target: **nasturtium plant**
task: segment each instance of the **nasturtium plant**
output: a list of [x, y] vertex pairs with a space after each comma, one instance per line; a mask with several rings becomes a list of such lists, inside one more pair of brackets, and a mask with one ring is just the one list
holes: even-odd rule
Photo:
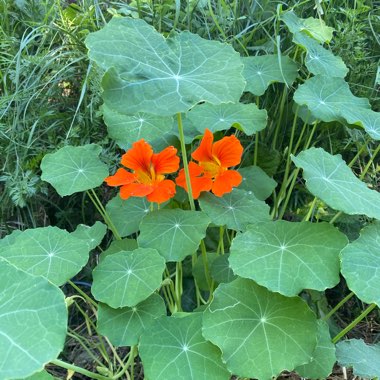
[[78, 225], [76, 229], [71, 235], [86, 242], [90, 250], [91, 250], [99, 246], [106, 233], [107, 229], [106, 225], [98, 221], [92, 226], [87, 226], [82, 224]]
[[245, 190], [249, 193], [252, 192], [256, 198], [263, 201], [269, 197], [275, 188], [277, 184], [273, 179], [266, 174], [264, 170], [257, 166], [249, 166], [238, 169], [238, 171], [242, 176], [242, 182], [239, 186], [239, 189]]

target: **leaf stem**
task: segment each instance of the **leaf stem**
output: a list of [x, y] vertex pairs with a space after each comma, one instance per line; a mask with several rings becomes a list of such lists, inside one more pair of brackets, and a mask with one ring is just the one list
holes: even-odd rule
[[327, 320], [338, 310], [341, 306], [351, 298], [355, 295], [354, 294], [353, 292], [350, 292], [347, 296], [342, 299], [333, 309], [331, 309], [329, 313], [325, 315], [322, 319], [326, 321]]
[[110, 377], [106, 377], [99, 374], [94, 373], [77, 366], [67, 363], [58, 359], [56, 359], [49, 362], [55, 365], [84, 375], [92, 379], [103, 380], [110, 380]]

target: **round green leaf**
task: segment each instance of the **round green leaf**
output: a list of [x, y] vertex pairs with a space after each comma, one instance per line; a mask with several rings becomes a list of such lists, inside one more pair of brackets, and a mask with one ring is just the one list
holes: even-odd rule
[[125, 306], [132, 307], [145, 300], [160, 287], [162, 280], [162, 274], [165, 268], [165, 262], [155, 249], [144, 248], [140, 248], [133, 251], [122, 251], [117, 254], [108, 256], [104, 258], [93, 271], [93, 278], [92, 293], [97, 300], [105, 303], [114, 308], [124, 307]]
[[228, 283], [232, 281], [238, 277], [235, 275], [230, 267], [229, 262], [229, 254], [225, 254], [219, 256], [211, 263], [210, 270], [212, 278], [218, 283]]
[[106, 105], [119, 113], [133, 114], [140, 111], [160, 115], [172, 115], [176, 113], [186, 111], [200, 101], [205, 101], [214, 104], [238, 101], [244, 88], [244, 80], [241, 74], [243, 67], [238, 53], [233, 50], [231, 46], [215, 41], [205, 40], [198, 36], [189, 32], [173, 33], [166, 39], [151, 26], [141, 19], [125, 18], [114, 18], [100, 31], [90, 34], [86, 40], [90, 58], [103, 68], [108, 71], [103, 79], [103, 97]]
[[222, 197], [218, 197], [210, 193], [205, 192], [200, 196], [199, 201], [201, 209], [208, 215], [214, 224], [221, 226], [225, 225], [229, 228], [238, 231], [245, 230], [247, 225], [251, 223], [266, 221], [270, 221], [269, 206], [263, 201], [258, 200], [253, 194], [254, 193], [238, 189], [233, 189], [233, 191], [227, 194]]
[[333, 226], [327, 223], [320, 223], [277, 221], [266, 223], [260, 223], [250, 226], [247, 232], [239, 235], [232, 242], [229, 262], [234, 273], [245, 278], [249, 278], [273, 291], [289, 296], [297, 295], [304, 289], [324, 290], [335, 286], [339, 281], [339, 253], [348, 242], [346, 237]]
[[187, 256], [192, 254], [197, 250], [201, 240], [205, 237], [207, 227], [210, 221], [205, 213], [198, 211], [186, 211], [179, 209], [161, 210], [150, 213], [143, 219], [140, 225], [140, 234], [137, 239], [140, 247], [157, 249], [160, 254], [168, 261], [181, 261]]
[[262, 56], [255, 56], [243, 58], [244, 68], [243, 74], [247, 82], [246, 84], [245, 91], [248, 91], [257, 96], [263, 95], [270, 84], [278, 82], [290, 85], [294, 82], [298, 75], [298, 67], [296, 63], [287, 56], [269, 55]]
[[86, 242], [90, 251], [95, 248], [100, 244], [104, 237], [106, 233], [107, 229], [106, 225], [98, 221], [92, 226], [87, 226], [82, 224], [78, 225], [75, 231], [71, 235]]
[[54, 377], [44, 370], [26, 378], [20, 379], [18, 380], [54, 380]]
[[89, 247], [86, 241], [77, 238], [65, 230], [62, 230], [57, 227], [49, 227], [30, 229], [24, 231], [16, 236], [13, 243], [6, 249], [0, 251], [0, 257], [2, 257], [18, 268], [36, 275], [41, 275], [49, 280], [58, 286], [63, 284], [81, 270], [88, 260], [89, 254]]
[[113, 345], [120, 346], [131, 346], [136, 345], [143, 331], [150, 327], [155, 319], [166, 314], [166, 307], [162, 298], [156, 294], [152, 294], [150, 297], [133, 307], [127, 307], [116, 309], [111, 308], [104, 304], [99, 304], [97, 319], [98, 332], [107, 337]]
[[363, 301], [369, 304], [376, 303], [380, 308], [380, 248], [380, 222], [364, 227], [359, 238], [345, 247], [341, 253], [342, 268], [341, 271], [347, 282], [349, 288]]
[[221, 355], [219, 349], [204, 339], [201, 333], [201, 327], [202, 315], [199, 313], [194, 313], [180, 318], [170, 317], [162, 317], [154, 321], [153, 325], [142, 334], [139, 347], [139, 351], [144, 367], [144, 375], [147, 380], [176, 380], [180, 379], [193, 380], [226, 380], [230, 379], [230, 375], [220, 357]]
[[98, 157], [102, 149], [100, 146], [93, 144], [76, 147], [71, 146], [67, 146], [58, 150], [57, 152], [50, 154], [46, 154], [42, 160], [41, 165], [42, 174], [41, 179], [49, 183], [53, 186], [60, 196], [64, 196], [98, 187], [108, 175], [108, 168]]
[[369, 109], [355, 107], [349, 108], [345, 109], [344, 116], [348, 123], [353, 125], [357, 125], [363, 128], [372, 138], [376, 140], [380, 140], [380, 112], [375, 112]]
[[249, 166], [237, 170], [243, 176], [242, 182], [239, 186], [239, 189], [244, 190], [248, 192], [252, 191], [256, 198], [263, 201], [269, 197], [277, 185], [277, 183], [270, 177], [258, 166]]
[[138, 245], [136, 240], [135, 239], [131, 239], [125, 238], [126, 239], [118, 240], [114, 240], [106, 250], [102, 252], [99, 256], [99, 262], [101, 262], [106, 256], [118, 253], [122, 251], [132, 251], [138, 248]]
[[331, 342], [331, 338], [328, 324], [322, 320], [318, 320], [318, 330], [317, 345], [312, 355], [312, 358], [310, 362], [301, 366], [300, 366], [295, 369], [302, 377], [312, 379], [324, 379], [328, 377], [331, 373], [334, 365], [336, 361], [335, 350], [335, 345]]
[[370, 379], [376, 378], [380, 378], [380, 344], [372, 345], [367, 345], [363, 340], [355, 339], [350, 339], [338, 343], [336, 347], [336, 355], [339, 364], [346, 367], [353, 367], [353, 371], [354, 375]]
[[0, 259], [0, 379], [10, 379], [26, 377], [41, 369], [50, 361], [56, 359], [64, 345], [67, 328], [67, 311], [63, 293], [59, 289], [44, 278], [27, 273]]
[[360, 181], [342, 159], [341, 155], [331, 155], [321, 148], [311, 148], [302, 152], [292, 159], [296, 166], [303, 168], [303, 176], [306, 181], [306, 185], [310, 192], [334, 209], [339, 210], [351, 215], [364, 214], [370, 217], [380, 219], [380, 193], [374, 190], [370, 190], [364, 182]]
[[229, 129], [232, 125], [240, 129], [247, 135], [251, 135], [265, 128], [267, 123], [267, 114], [266, 110], [260, 110], [254, 103], [248, 104], [239, 103], [233, 104], [228, 104], [214, 105], [206, 103], [195, 106], [188, 114], [188, 118], [202, 135], [207, 128], [213, 132], [225, 130]]
[[297, 366], [309, 361], [316, 345], [317, 335], [317, 325], [315, 317], [304, 301], [297, 297], [289, 298], [276, 293], [272, 293], [250, 280], [239, 278], [227, 284], [221, 284], [214, 293], [214, 297], [208, 309], [204, 312], [203, 325], [203, 336], [222, 349], [222, 358], [231, 372], [241, 377], [251, 377], [266, 380], [276, 376], [285, 369], [292, 370]]

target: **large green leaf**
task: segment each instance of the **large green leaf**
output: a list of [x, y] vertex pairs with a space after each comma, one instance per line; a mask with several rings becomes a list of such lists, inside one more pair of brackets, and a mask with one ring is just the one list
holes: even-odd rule
[[162, 281], [162, 274], [165, 268], [165, 262], [155, 249], [145, 248], [139, 248], [133, 251], [122, 251], [114, 255], [110, 255], [104, 258], [93, 271], [93, 283], [91, 291], [95, 298], [100, 301], [105, 303], [114, 308], [125, 307], [133, 307], [146, 299], [159, 288]]
[[259, 109], [255, 104], [242, 104], [244, 103], [228, 104], [214, 105], [205, 103], [194, 107], [188, 114], [188, 118], [199, 132], [203, 134], [207, 128], [213, 132], [226, 130], [233, 126], [242, 130], [247, 135], [251, 135], [265, 128], [267, 123], [267, 114], [266, 110]]
[[342, 273], [346, 280], [349, 288], [363, 301], [369, 304], [376, 303], [380, 308], [380, 291], [379, 293], [380, 282], [380, 221], [364, 228], [361, 232], [359, 238], [345, 247], [341, 253], [342, 269]]
[[339, 273], [340, 269], [339, 254], [348, 241], [344, 234], [328, 223], [320, 223], [277, 221], [276, 222], [258, 223], [249, 227], [248, 231], [237, 236], [232, 243], [229, 261], [234, 273], [245, 278], [249, 278], [273, 291], [289, 296], [297, 295], [304, 289], [324, 290], [335, 286], [339, 281]]
[[107, 106], [121, 113], [133, 114], [137, 112], [145, 112], [160, 115], [172, 115], [178, 112], [186, 111], [200, 101], [205, 101], [214, 104], [238, 101], [244, 88], [244, 80], [241, 74], [243, 67], [238, 53], [233, 50], [231, 46], [214, 41], [205, 40], [198, 36], [189, 32], [173, 33], [166, 39], [142, 19], [120, 18], [114, 18], [100, 31], [90, 34], [86, 40], [90, 58], [107, 71], [103, 79], [103, 98]]
[[150, 328], [143, 333], [141, 339], [139, 347], [139, 351], [144, 367], [144, 375], [147, 380], [176, 380], [180, 379], [193, 380], [226, 380], [230, 379], [230, 375], [222, 361], [219, 349], [204, 339], [201, 333], [201, 327], [202, 315], [199, 313], [192, 313], [187, 316], [179, 317], [162, 317], [156, 320]]
[[0, 378], [5, 380], [25, 377], [43, 369], [44, 365], [57, 357], [64, 345], [67, 327], [67, 311], [63, 293], [59, 289], [44, 278], [27, 273], [0, 259]]
[[41, 165], [42, 174], [41, 179], [51, 184], [55, 189], [59, 195], [64, 196], [98, 187], [108, 175], [108, 168], [98, 157], [102, 149], [100, 146], [93, 144], [75, 147], [73, 146], [67, 146], [60, 149], [56, 152], [51, 154], [46, 154], [42, 160]]
[[136, 345], [143, 331], [150, 327], [155, 319], [166, 314], [166, 308], [163, 300], [158, 294], [152, 294], [150, 297], [133, 307], [127, 307], [115, 309], [101, 303], [99, 305], [97, 319], [98, 320], [97, 325], [99, 333], [106, 336], [110, 340], [113, 345], [120, 346], [131, 346]]
[[351, 215], [361, 214], [380, 219], [380, 193], [374, 190], [370, 190], [364, 182], [360, 181], [342, 159], [341, 155], [331, 155], [321, 148], [311, 148], [302, 152], [292, 159], [296, 166], [302, 168], [307, 187], [312, 194], [318, 197], [328, 205], [334, 209], [339, 210]]
[[54, 380], [54, 377], [44, 370], [26, 378], [20, 379], [18, 380]]
[[312, 360], [308, 363], [298, 367], [295, 369], [301, 376], [305, 378], [316, 379], [324, 379], [328, 377], [332, 371], [335, 361], [336, 363], [335, 349], [335, 345], [331, 342], [331, 338], [328, 324], [322, 320], [318, 320], [318, 336], [317, 345], [312, 355]]
[[109, 201], [106, 206], [106, 210], [116, 229], [121, 237], [127, 236], [138, 231], [140, 223], [144, 216], [149, 213], [149, 208], [150, 204], [146, 199], [146, 197], [132, 197], [125, 200], [121, 199], [119, 195], [117, 195]]
[[200, 207], [210, 218], [213, 223], [220, 226], [226, 225], [229, 228], [238, 231], [245, 230], [248, 224], [257, 222], [270, 221], [269, 206], [263, 201], [258, 200], [253, 194], [239, 189], [233, 189], [233, 191], [224, 195], [223, 197], [218, 197], [210, 193], [206, 192], [201, 195], [199, 199]]
[[334, 55], [331, 51], [324, 48], [314, 39], [303, 33], [295, 33], [292, 41], [305, 48], [307, 52], [305, 59], [305, 64], [310, 72], [316, 75], [320, 74], [329, 77], [339, 77], [344, 78], [348, 72], [348, 69], [341, 58]]
[[143, 219], [140, 225], [140, 234], [138, 237], [138, 243], [140, 247], [150, 248], [154, 248], [168, 261], [181, 261], [187, 256], [193, 254], [197, 249], [201, 241], [205, 237], [207, 227], [210, 221], [205, 213], [198, 211], [186, 211], [179, 209], [163, 210], [150, 213]]
[[82, 224], [78, 225], [75, 231], [71, 235], [86, 242], [90, 250], [94, 249], [100, 244], [104, 237], [106, 233], [107, 229], [106, 225], [98, 221], [92, 226], [87, 226]]
[[79, 239], [66, 231], [55, 227], [49, 226], [49, 227], [30, 229], [24, 231], [16, 236], [13, 243], [8, 248], [0, 250], [0, 257], [4, 258], [18, 268], [36, 275], [42, 275], [52, 282], [57, 285], [62, 285], [81, 270], [88, 260], [90, 248], [85, 240]]
[[222, 358], [231, 372], [241, 377], [253, 377], [262, 380], [268, 380], [277, 375], [285, 369], [292, 370], [297, 366], [309, 361], [316, 345], [317, 339], [317, 323], [314, 315], [304, 301], [297, 297], [289, 298], [276, 293], [272, 293], [250, 280], [239, 278], [227, 284], [221, 284], [214, 293], [214, 297], [208, 309], [204, 312], [203, 325], [203, 335], [222, 350]]
[[338, 343], [336, 347], [336, 355], [339, 364], [346, 367], [353, 367], [353, 371], [354, 375], [370, 379], [375, 378], [380, 378], [380, 344], [372, 345], [367, 345], [363, 340], [355, 339], [350, 339]]
[[287, 56], [267, 55], [262, 56], [255, 56], [243, 58], [244, 68], [243, 74], [247, 82], [246, 84], [245, 91], [248, 91], [257, 96], [263, 95], [270, 84], [278, 82], [288, 84], [286, 85], [291, 85], [297, 77], [298, 73], [298, 67], [296, 63]]

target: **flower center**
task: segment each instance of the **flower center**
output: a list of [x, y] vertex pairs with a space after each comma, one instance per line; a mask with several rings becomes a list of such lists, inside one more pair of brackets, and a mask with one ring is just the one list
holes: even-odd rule
[[223, 167], [222, 167], [217, 157], [213, 156], [213, 161], [207, 161], [199, 162], [199, 165], [203, 168], [205, 176], [210, 178], [214, 178], [221, 174], [228, 169]]
[[153, 185], [160, 182], [164, 180], [165, 176], [163, 175], [157, 175], [154, 169], [153, 165], [151, 165], [149, 169], [149, 173], [148, 171], [139, 170], [135, 171], [135, 173], [137, 177], [137, 182], [142, 184], [149, 185]]

